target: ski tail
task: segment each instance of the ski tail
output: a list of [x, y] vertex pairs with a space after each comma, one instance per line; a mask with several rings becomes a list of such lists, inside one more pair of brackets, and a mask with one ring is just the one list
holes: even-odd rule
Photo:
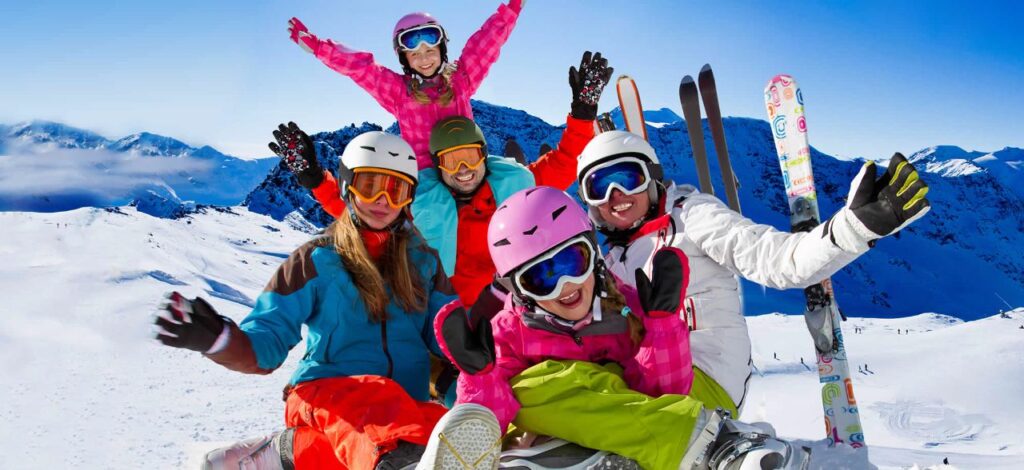
[[506, 140], [504, 150], [504, 156], [507, 158], [513, 159], [517, 162], [523, 165], [527, 164], [524, 152], [514, 138], [510, 138]]
[[698, 84], [706, 115], [709, 128], [711, 132], [729, 207], [736, 212], [741, 212], [738, 194], [738, 181], [731, 165], [717, 93], [716, 85], [713, 73], [709, 64], [705, 64], [698, 75]]
[[701, 120], [701, 114], [697, 87], [692, 77], [688, 75], [681, 80], [679, 88], [679, 96], [688, 132], [694, 161], [697, 171], [700, 189], [702, 193], [714, 195], [714, 189], [712, 185], [703, 135]]
[[620, 107], [625, 125], [628, 131], [641, 136], [646, 140], [648, 139], [641, 100], [635, 81], [627, 75], [622, 75], [617, 80], [616, 86]]

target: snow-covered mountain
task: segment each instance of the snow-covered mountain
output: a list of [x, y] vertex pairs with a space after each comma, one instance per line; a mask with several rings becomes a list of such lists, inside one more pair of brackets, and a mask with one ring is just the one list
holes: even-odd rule
[[[5, 469], [198, 468], [202, 454], [230, 442], [283, 428], [281, 390], [305, 350], [300, 344], [280, 368], [271, 375], [248, 375], [230, 371], [192, 352], [160, 346], [148, 340], [152, 314], [170, 289], [205, 298], [221, 313], [238, 321], [244, 317], [285, 256], [312, 236], [313, 228], [294, 214], [281, 222], [241, 207], [199, 209], [178, 219], [156, 219], [131, 207], [85, 208], [59, 213], [0, 212], [0, 260], [0, 367], [5, 381], [0, 390], [0, 451]], [[893, 319], [851, 317], [846, 338], [852, 368], [868, 367], [853, 377], [872, 464], [884, 469], [938, 468], [945, 457], [954, 468], [1024, 469], [1024, 408], [1018, 405], [1024, 390], [1024, 359], [1020, 346], [1024, 333], [1024, 308], [1006, 314], [967, 322], [936, 314]], [[850, 464], [850, 454], [831, 455], [824, 447], [820, 390], [816, 372], [800, 363], [812, 363], [812, 345], [801, 316], [767, 315], [749, 318], [755, 371], [741, 419], [770, 421], [782, 436], [815, 447], [813, 469], [872, 468]], [[956, 312], [958, 317], [978, 317], [977, 312]]]
[[[874, 249], [834, 277], [839, 303], [849, 315], [905, 316], [927, 311], [961, 315], [985, 316], [1006, 307], [1002, 299], [1014, 305], [1024, 305], [1024, 213], [1024, 185], [1021, 180], [1022, 150], [1009, 148], [991, 154], [964, 151], [955, 147], [936, 147], [907, 155], [922, 164], [923, 177], [931, 186], [932, 213], [905, 230], [898, 239], [882, 239]], [[734, 168], [740, 182], [740, 199], [744, 214], [756, 221], [788, 231], [788, 217], [774, 145], [767, 121], [744, 118], [725, 118], [724, 125]], [[473, 101], [475, 118], [483, 129], [492, 154], [500, 154], [507, 138], [517, 139], [531, 161], [543, 143], [554, 147], [564, 127], [553, 126], [520, 110]], [[319, 225], [331, 221], [285, 169], [277, 168], [245, 199], [250, 210], [280, 219], [296, 210]], [[660, 127], [649, 127], [648, 133], [669, 178], [678, 182], [695, 183], [697, 179], [685, 122], [678, 120]], [[850, 183], [864, 161], [844, 161], [814, 150], [813, 156], [822, 214], [826, 218], [843, 205]], [[802, 311], [803, 297], [799, 290], [778, 291], [745, 282], [744, 291], [747, 314], [780, 311], [794, 313]], [[366, 123], [316, 135], [321, 164], [333, 171], [346, 142], [361, 132], [380, 128]], [[723, 192], [716, 158], [709, 162], [717, 190]], [[713, 144], [705, 122], [704, 137], [710, 155], [714, 155]], [[393, 124], [388, 131], [398, 132]]]
[[[35, 121], [0, 128], [0, 155], [9, 160], [18, 159], [12, 167], [24, 168], [27, 160], [39, 185], [32, 186], [0, 184], [0, 210], [58, 211], [87, 206], [108, 206], [121, 205], [138, 198], [148, 198], [152, 191], [171, 202], [192, 201], [205, 204], [230, 205], [238, 204], [266, 175], [270, 168], [278, 164], [277, 157], [245, 160], [223, 154], [209, 146], [196, 148], [176, 139], [145, 132], [111, 140], [89, 131], [53, 122]], [[61, 184], [70, 174], [72, 178], [65, 184]]]

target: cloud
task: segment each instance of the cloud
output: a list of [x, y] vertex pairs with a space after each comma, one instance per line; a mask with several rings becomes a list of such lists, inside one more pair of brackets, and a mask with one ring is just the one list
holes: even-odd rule
[[67, 194], [91, 194], [97, 197], [111, 199], [122, 198], [141, 186], [166, 186], [167, 182], [184, 180], [193, 175], [198, 175], [208, 171], [214, 166], [212, 162], [186, 157], [151, 157], [94, 149], [44, 149], [23, 147], [7, 149], [8, 155], [0, 156], [0, 197], [15, 195], [20, 197]]

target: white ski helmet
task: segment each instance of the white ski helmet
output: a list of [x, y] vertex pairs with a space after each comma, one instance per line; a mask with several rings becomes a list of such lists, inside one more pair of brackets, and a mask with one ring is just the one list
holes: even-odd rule
[[379, 131], [371, 131], [359, 135], [352, 139], [345, 148], [341, 157], [341, 164], [339, 170], [339, 183], [343, 190], [352, 178], [352, 170], [359, 168], [375, 168], [393, 171], [410, 177], [414, 183], [418, 183], [418, 167], [415, 153], [409, 144], [399, 136]]
[[[585, 201], [584, 193], [585, 189], [583, 180], [590, 169], [598, 165], [621, 158], [630, 157], [645, 161], [650, 183], [647, 190], [652, 206], [658, 205], [658, 188], [663, 177], [663, 171], [654, 149], [642, 136], [621, 130], [610, 130], [596, 135], [586, 146], [578, 158], [577, 165], [577, 176], [579, 197]], [[597, 208], [588, 204], [588, 212], [596, 227], [604, 231], [613, 230], [599, 215]]]

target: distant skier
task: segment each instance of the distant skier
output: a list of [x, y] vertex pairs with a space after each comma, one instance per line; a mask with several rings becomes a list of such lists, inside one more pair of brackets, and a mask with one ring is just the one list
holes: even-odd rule
[[331, 40], [321, 40], [296, 18], [290, 19], [288, 29], [291, 40], [315, 56], [332, 69], [349, 77], [372, 96], [382, 107], [397, 118], [402, 137], [413, 147], [420, 169], [432, 166], [428, 145], [430, 130], [437, 121], [449, 116], [459, 115], [472, 118], [470, 100], [499, 56], [501, 48], [510, 36], [523, 7], [525, 0], [510, 0], [508, 4], [501, 4], [496, 12], [467, 41], [458, 60], [449, 63], [447, 30], [429, 13], [412, 13], [404, 16], [397, 22], [392, 34], [392, 46], [403, 69], [402, 75], [377, 63], [372, 54], [355, 50]]
[[832, 218], [809, 232], [795, 233], [781, 232], [770, 226], [757, 224], [735, 212], [713, 196], [699, 193], [695, 187], [666, 180], [654, 148], [640, 136], [623, 131], [611, 131], [598, 134], [582, 152], [577, 167], [579, 194], [588, 207], [590, 217], [611, 246], [605, 258], [610, 272], [625, 284], [620, 287], [630, 300], [634, 298], [633, 274], [638, 268], [650, 273], [655, 252], [668, 245], [685, 251], [692, 266], [691, 292], [701, 293], [686, 300], [688, 323], [693, 330], [691, 344], [695, 366], [706, 373], [732, 397], [737, 409], [742, 406], [751, 372], [751, 347], [740, 294], [739, 276], [773, 288], [801, 288], [818, 283], [865, 253], [878, 239], [895, 233], [926, 213], [930, 204], [922, 196], [927, 190], [913, 166], [900, 155], [894, 156], [884, 177], [876, 181], [874, 163], [868, 162], [853, 180], [848, 201]]

